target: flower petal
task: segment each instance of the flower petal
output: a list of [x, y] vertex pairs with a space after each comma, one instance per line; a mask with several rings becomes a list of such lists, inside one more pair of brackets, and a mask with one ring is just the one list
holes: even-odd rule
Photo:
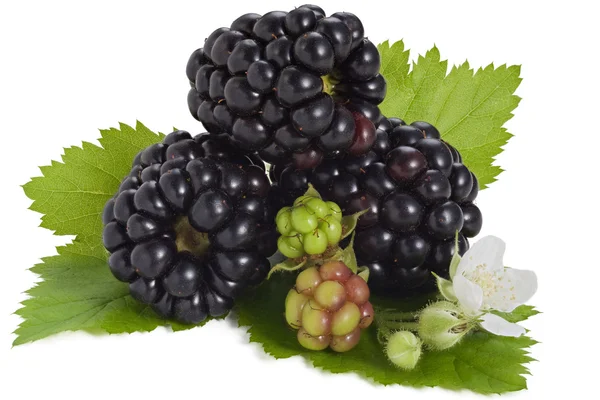
[[537, 290], [537, 277], [534, 271], [506, 268], [500, 283], [502, 288], [485, 301], [488, 307], [503, 312], [511, 312], [520, 305], [525, 303], [534, 295]]
[[469, 275], [474, 272], [478, 265], [482, 265], [485, 264], [487, 270], [492, 273], [504, 269], [503, 258], [506, 245], [501, 239], [495, 236], [485, 236], [474, 244], [463, 256], [457, 268], [456, 275]]
[[490, 313], [488, 313], [483, 315], [480, 319], [480, 326], [487, 331], [491, 333], [496, 335], [503, 336], [518, 337], [522, 335], [526, 332], [524, 328], [517, 324], [513, 323], [507, 321], [501, 317]]
[[483, 304], [483, 291], [479, 286], [467, 279], [462, 275], [456, 275], [453, 284], [454, 293], [461, 307], [466, 314], [473, 315], [478, 314]]

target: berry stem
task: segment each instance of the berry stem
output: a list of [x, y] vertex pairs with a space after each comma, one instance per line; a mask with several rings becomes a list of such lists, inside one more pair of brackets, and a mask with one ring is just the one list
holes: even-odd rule
[[378, 314], [380, 314], [385, 317], [386, 320], [395, 321], [414, 321], [418, 318], [418, 313], [412, 312], [400, 312], [388, 310], [378, 310]]
[[416, 331], [418, 330], [419, 323], [417, 322], [389, 322], [387, 326], [395, 330], [399, 330]]
[[323, 222], [327, 224], [328, 226], [332, 225], [325, 219], [330, 216], [332, 215], [330, 214], [327, 215], [323, 218], [318, 218], [319, 223]]
[[323, 92], [332, 95], [335, 87], [335, 84], [332, 78], [328, 75], [325, 75], [321, 77], [323, 84]]
[[377, 327], [377, 338], [380, 344], [385, 347], [389, 337], [395, 332], [400, 331], [417, 331], [420, 323], [416, 322], [419, 313], [411, 312], [399, 312], [392, 309], [375, 309], [375, 323]]

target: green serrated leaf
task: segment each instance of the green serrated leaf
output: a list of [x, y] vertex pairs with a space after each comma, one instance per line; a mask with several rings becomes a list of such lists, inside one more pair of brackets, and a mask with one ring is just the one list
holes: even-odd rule
[[[84, 330], [117, 333], [152, 330], [159, 326], [167, 326], [167, 322], [157, 317], [150, 307], [142, 305], [129, 296], [127, 284], [117, 281], [111, 274], [107, 265], [107, 253], [102, 245], [102, 226], [101, 215], [105, 202], [116, 193], [123, 177], [127, 175], [131, 167], [131, 161], [140, 150], [162, 139], [163, 135], [154, 133], [138, 122], [135, 128], [122, 124], [119, 129], [101, 130], [101, 147], [88, 143], [66, 149], [61, 162], [52, 161], [52, 165], [40, 168], [44, 176], [34, 178], [24, 186], [25, 193], [33, 200], [32, 210], [45, 214], [42, 218], [42, 226], [55, 231], [56, 235], [76, 235], [75, 241], [67, 246], [59, 247], [57, 256], [44, 258], [41, 264], [34, 266], [31, 270], [42, 278], [41, 282], [27, 292], [31, 296], [16, 313], [24, 319], [16, 331], [15, 345], [37, 340], [62, 331]], [[190, 329], [188, 325], [172, 324], [173, 330]]]
[[519, 105], [520, 98], [514, 94], [521, 81], [519, 66], [502, 66], [495, 68], [492, 64], [474, 71], [467, 62], [452, 68], [448, 74], [447, 61], [442, 61], [438, 49], [434, 47], [412, 65], [412, 71], [408, 71], [408, 53], [401, 41], [390, 45], [386, 42], [378, 46], [382, 60], [382, 72], [388, 83], [388, 93], [380, 108], [384, 115], [401, 117], [408, 123], [419, 120], [430, 122], [437, 127], [443, 138], [459, 150], [465, 163], [476, 175], [482, 190], [495, 180], [502, 169], [491, 164], [512, 135], [503, 128], [504, 123], [512, 117], [512, 111]]
[[495, 311], [491, 312], [503, 318], [509, 322], [516, 323], [523, 321], [527, 319], [540, 313], [540, 311], [536, 310], [534, 306], [526, 305], [521, 305], [511, 312], [510, 313]]
[[40, 167], [43, 177], [36, 177], [23, 186], [26, 195], [34, 201], [29, 209], [43, 214], [41, 226], [54, 231], [56, 235], [76, 235], [82, 237], [96, 235], [102, 230], [101, 213], [105, 204], [116, 192], [122, 179], [126, 176], [131, 168], [131, 162], [136, 154], [145, 147], [161, 140], [162, 135], [154, 133], [138, 121], [136, 128], [121, 123], [119, 129], [113, 128], [106, 130], [101, 130], [100, 147], [84, 141], [81, 147], [66, 148], [61, 162], [53, 161], [50, 166]]
[[240, 326], [249, 327], [250, 341], [261, 344], [266, 352], [276, 358], [286, 358], [296, 355], [301, 355], [311, 361], [317, 367], [335, 373], [353, 372], [382, 384], [400, 384], [418, 387], [439, 386], [451, 389], [467, 389], [482, 393], [501, 393], [520, 390], [526, 388], [526, 381], [523, 375], [529, 372], [523, 364], [533, 361], [526, 350], [537, 342], [525, 336], [518, 338], [501, 337], [479, 332], [470, 335], [458, 345], [446, 351], [424, 353], [415, 370], [407, 371], [399, 370], [388, 361], [377, 339], [377, 331], [374, 326], [363, 332], [359, 346], [347, 353], [339, 354], [331, 351], [311, 352], [304, 349], [297, 343], [296, 334], [288, 328], [282, 316], [285, 296], [294, 283], [293, 277], [288, 275], [277, 275], [268, 284], [262, 285], [255, 293], [248, 294], [236, 303]]
[[[24, 319], [15, 332], [18, 336], [12, 344], [17, 345], [43, 338], [59, 332], [80, 330], [95, 331], [99, 330], [110, 333], [130, 333], [136, 331], [150, 331], [159, 326], [165, 326], [169, 324], [157, 316], [150, 307], [142, 304], [130, 297], [127, 284], [117, 281], [111, 273], [106, 263], [107, 253], [102, 247], [90, 247], [88, 243], [77, 241], [57, 249], [59, 254], [55, 256], [44, 258], [42, 263], [30, 269], [44, 279], [26, 293], [31, 297], [23, 302], [23, 307], [15, 312]], [[175, 324], [173, 330], [189, 329], [191, 326]]]
[[394, 42], [391, 46], [388, 40], [377, 46], [381, 57], [381, 64], [380, 73], [386, 78], [387, 86], [387, 97], [395, 98], [408, 97], [409, 93], [405, 89], [404, 83], [408, 76], [410, 67], [409, 60], [410, 50], [405, 50], [403, 41]]

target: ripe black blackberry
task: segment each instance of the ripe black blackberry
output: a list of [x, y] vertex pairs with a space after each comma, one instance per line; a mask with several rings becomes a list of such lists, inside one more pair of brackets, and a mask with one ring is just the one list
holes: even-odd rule
[[281, 207], [290, 204], [307, 190], [309, 182], [323, 191], [322, 196], [341, 205], [345, 203], [347, 195], [354, 192], [358, 186], [357, 181], [367, 167], [376, 162], [381, 162], [390, 149], [389, 133], [394, 128], [388, 118], [382, 118], [376, 130], [374, 144], [370, 151], [359, 156], [347, 154], [338, 159], [325, 159], [318, 167], [311, 169], [299, 169], [291, 163], [286, 165], [274, 165], [270, 170], [270, 177], [273, 184], [273, 191], [277, 192], [277, 196], [273, 196], [278, 200], [277, 206]]
[[272, 210], [269, 205], [270, 184], [262, 166], [253, 164], [251, 159], [234, 151], [226, 138], [205, 134], [197, 135], [194, 139], [186, 131], [176, 131], [166, 136], [163, 142], [151, 145], [136, 156], [131, 172], [123, 181], [116, 196], [107, 202], [103, 215], [104, 230], [103, 235], [104, 246], [110, 253], [109, 266], [115, 278], [128, 283], [132, 297], [151, 306], [162, 317], [194, 325], [209, 316], [219, 316], [230, 310], [236, 297], [248, 286], [260, 283], [266, 276], [270, 267], [267, 257], [275, 253], [277, 237]]
[[292, 160], [297, 168], [308, 169], [317, 166], [324, 157], [338, 157], [346, 153], [357, 155], [367, 153], [373, 144], [375, 131], [373, 123], [378, 123], [381, 115], [377, 106], [385, 98], [386, 80], [379, 74], [380, 58], [376, 46], [364, 37], [362, 22], [353, 14], [344, 12], [325, 17], [324, 11], [316, 5], [305, 5], [288, 12], [274, 11], [261, 16], [257, 14], [245, 14], [233, 22], [230, 28], [218, 28], [206, 40], [203, 47], [192, 53], [185, 70], [192, 87], [187, 95], [190, 112], [212, 133], [228, 133], [236, 147], [246, 152], [257, 152], [264, 161], [278, 165]]
[[474, 203], [479, 188], [476, 176], [462, 163], [462, 158], [456, 149], [441, 139], [438, 130], [428, 123], [418, 122], [408, 125], [395, 117], [381, 121], [378, 131], [381, 146], [362, 157], [327, 161], [310, 171], [297, 171], [292, 166], [275, 173], [281, 197], [292, 196], [304, 190], [308, 183], [312, 183], [325, 199], [338, 203], [346, 215], [365, 209], [371, 210], [359, 219], [354, 247], [359, 263], [370, 268], [369, 284], [374, 292], [400, 294], [412, 289], [427, 290], [432, 282], [431, 271], [447, 277], [450, 260], [453, 254], [455, 233], [459, 231], [459, 250], [461, 255], [470, 247], [467, 238], [476, 236], [482, 227], [482, 214]]

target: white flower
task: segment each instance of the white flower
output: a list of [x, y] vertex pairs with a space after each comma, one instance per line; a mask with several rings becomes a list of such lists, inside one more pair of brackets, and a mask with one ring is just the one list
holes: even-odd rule
[[525, 329], [498, 316], [488, 312], [494, 310], [502, 312], [512, 312], [515, 308], [529, 300], [537, 290], [537, 277], [533, 271], [515, 269], [504, 267], [503, 260], [505, 249], [505, 243], [500, 239], [494, 236], [486, 236], [478, 241], [464, 255], [457, 264], [455, 273], [451, 267], [452, 291], [462, 310], [467, 315], [478, 319], [481, 327], [489, 332], [497, 335], [518, 337], [525, 333]]

